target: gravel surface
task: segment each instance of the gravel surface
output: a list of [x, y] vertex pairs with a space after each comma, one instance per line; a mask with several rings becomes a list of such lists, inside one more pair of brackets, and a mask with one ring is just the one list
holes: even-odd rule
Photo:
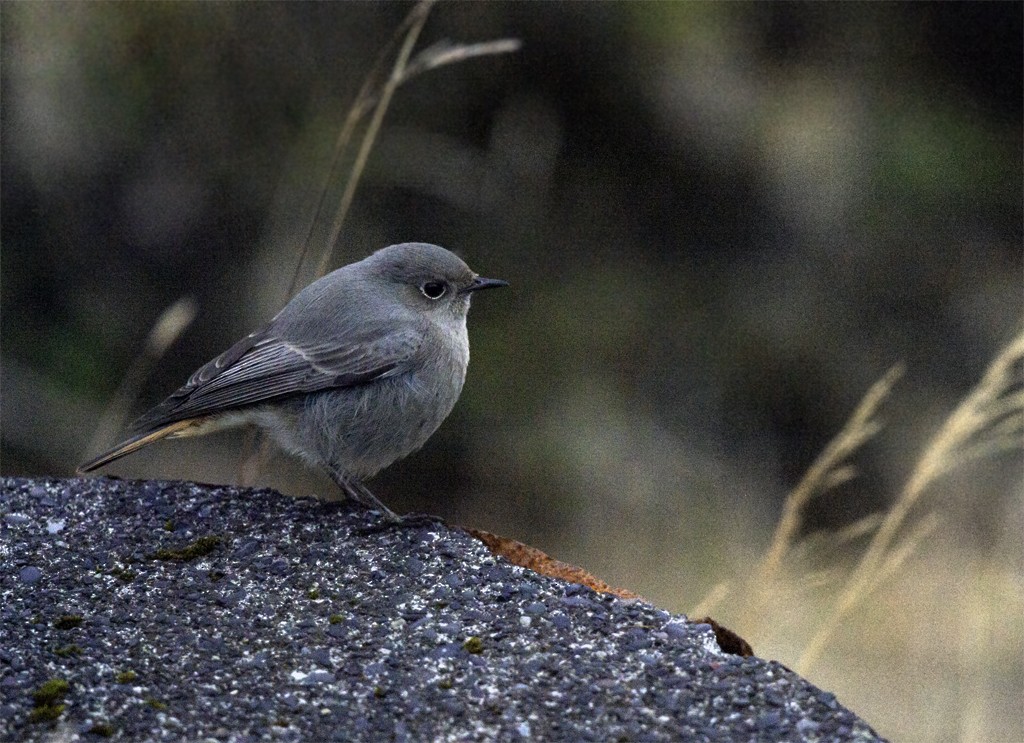
[[482, 544], [461, 531], [435, 525], [367, 532], [377, 515], [279, 493], [175, 482], [96, 480], [33, 480], [4, 478], [0, 485], [0, 741], [64, 740], [494, 741], [854, 741], [881, 740], [865, 723], [827, 694], [775, 662], [727, 655], [720, 650], [709, 628], [638, 601], [626, 601], [545, 577], [493, 557]]

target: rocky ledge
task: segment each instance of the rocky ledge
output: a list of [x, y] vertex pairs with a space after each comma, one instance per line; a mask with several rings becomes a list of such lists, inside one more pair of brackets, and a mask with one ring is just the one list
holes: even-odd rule
[[176, 482], [5, 478], [0, 483], [0, 740], [99, 740], [464, 741], [866, 741], [881, 740], [869, 726], [827, 694], [776, 662], [722, 652], [710, 627], [635, 600], [626, 600], [532, 572], [495, 556], [476, 538], [438, 523], [380, 530], [377, 515], [336, 504], [287, 497], [274, 492]]

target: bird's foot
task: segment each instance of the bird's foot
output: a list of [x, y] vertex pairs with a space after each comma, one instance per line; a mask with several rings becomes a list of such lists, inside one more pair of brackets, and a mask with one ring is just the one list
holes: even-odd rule
[[368, 510], [377, 511], [381, 514], [381, 520], [373, 525], [356, 529], [354, 533], [361, 536], [378, 533], [393, 529], [403, 529], [442, 526], [446, 528], [452, 528], [438, 517], [427, 514], [410, 514], [400, 516], [386, 506], [357, 478], [330, 470], [328, 471], [346, 496]]
[[439, 517], [423, 513], [416, 513], [399, 516], [390, 511], [382, 514], [382, 519], [376, 523], [368, 526], [355, 529], [353, 533], [359, 536], [366, 536], [380, 533], [394, 529], [416, 529], [420, 528], [441, 527], [448, 529], [453, 528]]

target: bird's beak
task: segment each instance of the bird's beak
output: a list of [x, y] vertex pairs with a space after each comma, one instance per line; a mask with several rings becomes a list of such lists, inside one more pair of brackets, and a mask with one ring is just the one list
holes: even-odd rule
[[503, 280], [486, 278], [480, 277], [476, 277], [470, 285], [462, 289], [460, 293], [466, 294], [480, 290], [485, 289], [509, 286], [508, 282]]

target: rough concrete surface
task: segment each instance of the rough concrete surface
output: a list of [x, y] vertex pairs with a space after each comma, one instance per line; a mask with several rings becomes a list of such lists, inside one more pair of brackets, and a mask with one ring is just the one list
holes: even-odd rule
[[723, 654], [707, 625], [696, 624], [640, 601], [626, 601], [546, 577], [497, 559], [472, 536], [437, 524], [372, 531], [378, 514], [278, 493], [176, 482], [7, 478], [0, 481], [0, 737], [5, 741], [83, 740], [478, 741], [869, 741], [879, 736], [834, 698], [773, 661]]

